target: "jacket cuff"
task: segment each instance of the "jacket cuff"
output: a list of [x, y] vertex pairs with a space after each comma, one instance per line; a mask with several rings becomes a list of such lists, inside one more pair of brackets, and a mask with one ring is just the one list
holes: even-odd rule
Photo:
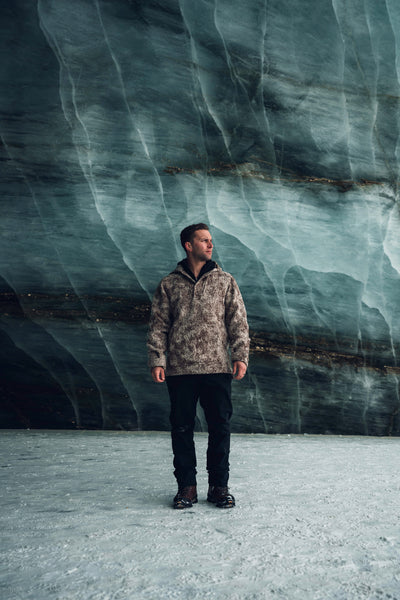
[[148, 365], [151, 369], [155, 367], [160, 367], [164, 368], [165, 371], [166, 367], [166, 357], [164, 356], [160, 356], [159, 354], [155, 353], [154, 354], [149, 356]]
[[245, 356], [236, 355], [232, 355], [231, 357], [231, 361], [233, 362], [238, 361], [242, 362], [248, 366], [248, 364], [249, 360], [248, 355], [244, 357]]

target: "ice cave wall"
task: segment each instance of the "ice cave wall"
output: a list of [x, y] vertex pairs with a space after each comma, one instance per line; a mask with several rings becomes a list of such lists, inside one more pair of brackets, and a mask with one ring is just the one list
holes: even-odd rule
[[[180, 230], [190, 222], [207, 221], [212, 228], [216, 260], [237, 279], [245, 299], [252, 335], [252, 351], [248, 377], [234, 386], [234, 431], [399, 435], [400, 281], [399, 142], [400, 6], [397, 0], [206, 0], [3, 0], [0, 7], [1, 214], [0, 223], [0, 386], [2, 427], [86, 427], [168, 429], [168, 402], [166, 389], [151, 382], [146, 364], [145, 342], [149, 303], [157, 283], [182, 257], [178, 239]], [[205, 427], [200, 412], [198, 428]]]

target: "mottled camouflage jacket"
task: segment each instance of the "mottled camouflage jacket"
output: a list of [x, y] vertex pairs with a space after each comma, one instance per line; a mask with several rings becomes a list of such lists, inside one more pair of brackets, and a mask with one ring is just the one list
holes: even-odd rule
[[161, 280], [153, 299], [147, 344], [150, 367], [160, 366], [166, 368], [166, 375], [221, 373], [232, 373], [231, 361], [239, 360], [247, 364], [249, 351], [249, 332], [245, 307], [242, 297], [236, 282], [230, 274], [225, 272], [213, 261], [207, 263], [208, 268], [197, 280], [183, 267], [183, 260], [172, 273]]

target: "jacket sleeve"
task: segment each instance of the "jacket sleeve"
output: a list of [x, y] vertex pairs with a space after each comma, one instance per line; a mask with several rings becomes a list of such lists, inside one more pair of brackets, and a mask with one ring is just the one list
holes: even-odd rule
[[248, 364], [249, 356], [249, 345], [250, 347], [249, 330], [245, 306], [238, 286], [235, 280], [232, 278], [226, 294], [225, 303], [225, 320], [232, 361], [241, 361]]
[[148, 360], [148, 364], [150, 368], [158, 366], [166, 368], [166, 356], [168, 341], [168, 336], [170, 325], [170, 314], [169, 299], [162, 281], [158, 287], [154, 295], [152, 303], [148, 334], [147, 338]]

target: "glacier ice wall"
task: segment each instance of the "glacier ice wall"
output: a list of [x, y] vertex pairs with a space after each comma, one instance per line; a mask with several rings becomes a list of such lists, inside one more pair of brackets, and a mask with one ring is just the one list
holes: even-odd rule
[[[399, 139], [400, 5], [394, 0], [378, 3], [373, 0], [198, 0], [148, 0], [4, 0], [1, 4], [0, 129], [1, 143], [0, 295], [1, 427], [85, 427], [168, 429], [168, 400], [165, 388], [151, 383], [146, 363], [145, 342], [149, 303], [157, 283], [182, 257], [178, 239], [180, 230], [190, 222], [207, 221], [212, 229], [216, 260], [237, 279], [246, 303], [252, 335], [251, 364], [245, 381], [234, 385], [234, 431], [297, 432], [399, 435], [400, 281]], [[200, 413], [198, 427], [205, 427]]]

